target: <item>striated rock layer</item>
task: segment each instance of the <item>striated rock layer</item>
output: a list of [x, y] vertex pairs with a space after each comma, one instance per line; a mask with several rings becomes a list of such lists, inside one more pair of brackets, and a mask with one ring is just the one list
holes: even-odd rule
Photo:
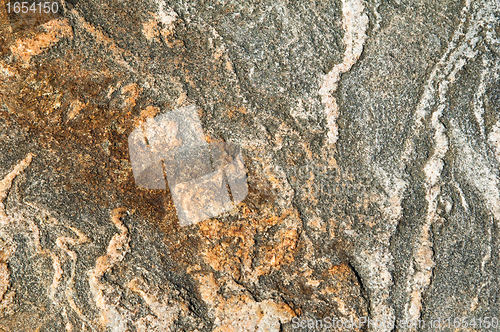
[[[57, 14], [8, 14], [7, 0], [0, 1], [0, 331], [327, 331], [326, 321], [340, 320], [336, 331], [437, 331], [434, 321], [451, 322], [444, 330], [499, 331], [492, 323], [500, 319], [499, 241], [500, 215], [500, 0], [433, 1], [429, 0], [240, 1], [173, 1], [59, 0]], [[181, 228], [170, 191], [141, 189], [135, 184], [128, 148], [128, 137], [136, 127], [159, 114], [197, 104], [206, 142], [230, 142], [240, 147], [247, 172], [248, 196], [236, 207], [218, 216]], [[372, 324], [343, 324], [371, 320]]]

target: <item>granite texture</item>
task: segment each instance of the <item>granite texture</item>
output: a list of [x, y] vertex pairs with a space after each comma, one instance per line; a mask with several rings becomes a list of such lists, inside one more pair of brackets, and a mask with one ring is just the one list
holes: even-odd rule
[[[355, 321], [367, 317], [389, 325], [341, 326], [335, 331], [436, 331], [428, 322], [438, 319], [500, 317], [500, 57], [500, 0], [390, 0], [270, 1], [59, 0], [59, 13], [21, 16], [6, 13], [6, 0], [0, 0], [0, 331], [299, 331], [329, 330], [296, 323], [333, 317]], [[132, 130], [148, 119], [188, 105], [197, 105], [207, 143], [227, 142], [240, 146], [248, 176], [249, 195], [233, 210], [196, 224], [181, 228], [169, 190], [142, 190], [134, 182], [127, 142]], [[449, 331], [485, 331], [484, 327], [443, 327]], [[422, 327], [404, 327], [403, 321], [425, 321]]]

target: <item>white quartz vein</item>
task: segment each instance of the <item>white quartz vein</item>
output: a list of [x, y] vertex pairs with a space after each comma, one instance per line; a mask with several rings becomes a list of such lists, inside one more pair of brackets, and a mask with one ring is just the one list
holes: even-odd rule
[[[420, 238], [417, 242], [413, 251], [413, 259], [409, 269], [410, 278], [407, 284], [407, 290], [410, 301], [405, 305], [404, 318], [408, 320], [414, 320], [419, 319], [422, 308], [422, 296], [430, 284], [434, 265], [435, 265], [431, 232], [431, 226], [437, 221], [441, 219], [437, 212], [437, 206], [441, 192], [441, 175], [444, 165], [444, 158], [449, 148], [449, 140], [446, 129], [441, 120], [448, 107], [447, 94], [450, 87], [456, 80], [458, 74], [466, 64], [478, 54], [477, 45], [480, 39], [480, 34], [483, 24], [484, 10], [488, 10], [481, 4], [477, 4], [471, 11], [472, 0], [467, 0], [461, 14], [460, 22], [443, 56], [435, 66], [425, 87], [424, 92], [416, 110], [416, 119], [414, 127], [414, 134], [424, 128], [427, 116], [431, 113], [430, 125], [434, 132], [434, 149], [432, 154], [424, 167], [426, 198], [428, 205], [426, 217], [420, 231]], [[413, 149], [410, 138], [407, 147], [406, 154], [403, 159], [407, 163], [407, 158]], [[476, 111], [476, 117], [481, 117], [481, 112]], [[470, 13], [476, 9], [475, 15]], [[466, 202], [462, 203], [466, 207]], [[490, 204], [490, 209], [494, 206]]]
[[343, 0], [343, 5], [342, 9], [343, 17], [343, 25], [344, 33], [343, 42], [346, 47], [342, 63], [335, 65], [326, 76], [319, 91], [321, 98], [325, 108], [328, 128], [327, 139], [328, 144], [334, 145], [338, 139], [338, 126], [336, 122], [339, 115], [339, 107], [334, 95], [337, 89], [342, 74], [348, 72], [361, 56], [365, 42], [367, 37], [366, 32], [369, 21], [368, 17], [365, 12], [364, 1], [358, 0]]
[[486, 91], [486, 87], [485, 83], [487, 74], [491, 70], [488, 59], [483, 54], [483, 69], [480, 76], [480, 80], [479, 85], [475, 94], [474, 103], [474, 113], [478, 124], [480, 129], [481, 134], [484, 139], [485, 136], [485, 126], [483, 117], [484, 113], [484, 109], [483, 96]]
[[114, 291], [112, 286], [102, 281], [104, 274], [123, 259], [130, 249], [129, 246], [129, 233], [127, 228], [121, 220], [122, 216], [126, 209], [119, 208], [112, 211], [111, 216], [111, 220], [119, 232], [113, 236], [108, 245], [106, 254], [100, 257], [96, 261], [95, 268], [89, 271], [89, 282], [90, 290], [95, 302], [101, 313], [101, 318], [100, 322], [102, 326], [108, 327], [113, 332], [124, 332], [128, 331], [127, 324], [127, 320], [119, 311], [116, 305], [110, 302], [106, 293]]
[[[66, 330], [71, 331], [73, 327], [68, 317], [64, 301], [58, 294], [58, 290], [61, 283], [62, 279], [66, 277], [62, 267], [65, 263], [66, 259], [62, 259], [52, 250], [48, 248], [43, 248], [40, 241], [40, 227], [30, 218], [24, 218], [29, 227], [33, 238], [33, 242], [39, 254], [46, 255], [52, 259], [54, 272], [53, 281], [49, 288], [49, 297], [55, 305], [62, 307], [63, 313], [63, 318], [66, 323]], [[68, 228], [78, 236], [78, 240], [70, 237], [61, 236], [56, 239], [56, 243], [57, 247], [71, 257], [71, 270], [69, 278], [64, 289], [64, 296], [72, 309], [78, 316], [82, 320], [83, 324], [87, 324], [92, 331], [96, 331], [96, 329], [88, 319], [81, 311], [76, 304], [74, 300], [74, 283], [76, 263], [78, 257], [76, 253], [68, 248], [68, 244], [73, 245], [83, 244], [89, 241], [87, 237], [79, 230], [71, 226], [62, 225]], [[51, 212], [46, 209], [31, 202], [24, 202], [29, 206], [34, 209], [41, 219], [46, 220], [53, 226], [62, 224], [58, 219], [52, 216]]]
[[393, 256], [389, 249], [390, 245], [390, 240], [397, 228], [399, 222], [403, 215], [402, 200], [408, 184], [404, 181], [391, 175], [381, 168], [377, 167], [374, 172], [387, 194], [383, 207], [385, 232], [380, 232], [377, 237], [378, 248], [370, 252], [364, 251], [362, 254], [362, 260], [358, 262], [369, 272], [369, 277], [365, 282], [366, 287], [371, 295], [370, 307], [371, 319], [378, 321], [382, 321], [387, 322], [387, 326], [379, 326], [378, 330], [382, 332], [391, 331], [391, 326], [395, 321], [395, 316], [394, 309], [391, 302], [391, 296], [390, 292], [394, 282], [390, 271], [393, 267]]
[[10, 272], [8, 264], [10, 257], [15, 250], [15, 245], [7, 232], [5, 232], [5, 227], [13, 222], [13, 218], [9, 217], [7, 214], [4, 203], [11, 189], [14, 179], [22, 173], [31, 163], [34, 154], [29, 153], [26, 158], [18, 163], [10, 173], [8, 173], [0, 183], [0, 252], [3, 256], [0, 260], [0, 310], [7, 306], [12, 299], [8, 292], [10, 285]]
[[67, 226], [79, 237], [76, 239], [72, 237], [64, 236], [58, 237], [56, 241], [56, 245], [68, 255], [71, 259], [71, 268], [70, 275], [69, 279], [66, 284], [65, 295], [70, 307], [78, 316], [81, 320], [85, 323], [93, 330], [95, 330], [92, 324], [77, 305], [75, 301], [75, 281], [74, 283], [76, 269], [76, 265], [78, 257], [77, 253], [69, 249], [68, 245], [80, 245], [89, 242], [89, 238], [79, 230], [73, 227]]
[[15, 167], [0, 183], [0, 224], [6, 225], [10, 220], [7, 215], [4, 204], [5, 199], [6, 199], [12, 185], [13, 180], [23, 172], [30, 164], [33, 158], [33, 154], [29, 153], [25, 159], [18, 163]]

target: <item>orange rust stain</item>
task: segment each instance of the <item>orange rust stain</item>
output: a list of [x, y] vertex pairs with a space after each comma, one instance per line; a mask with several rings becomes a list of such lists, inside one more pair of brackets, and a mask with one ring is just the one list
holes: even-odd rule
[[[202, 237], [207, 239], [209, 244], [202, 254], [204, 261], [215, 270], [230, 273], [235, 279], [239, 279], [243, 271], [250, 273], [255, 277], [268, 273], [273, 269], [278, 269], [282, 265], [294, 261], [293, 255], [298, 242], [298, 232], [296, 228], [289, 228], [285, 225], [264, 245], [260, 244], [256, 249], [255, 237], [257, 233], [262, 233], [271, 227], [285, 223], [289, 217], [298, 217], [295, 211], [288, 211], [280, 216], [270, 216], [263, 218], [249, 218], [247, 222], [234, 225], [228, 225], [217, 220], [206, 221], [199, 224], [199, 231]], [[252, 271], [252, 263], [254, 259], [259, 259], [259, 266]]]
[[236, 113], [247, 114], [246, 108], [242, 106], [241, 107], [237, 106], [232, 106], [234, 107], [228, 107], [226, 113], [229, 118], [232, 118]]
[[330, 276], [330, 278], [334, 278], [336, 280], [344, 282], [349, 281], [356, 280], [356, 277], [351, 267], [345, 262], [342, 263], [334, 266], [329, 269], [328, 272]]
[[121, 92], [124, 97], [125, 97], [123, 103], [124, 108], [126, 108], [130, 109], [136, 105], [136, 101], [142, 89], [138, 87], [136, 83], [132, 83], [122, 87]]
[[205, 134], [205, 138], [206, 142], [210, 144], [213, 143], [220, 143], [225, 142], [221, 139], [215, 138], [212, 136], [208, 134]]
[[159, 107], [151, 106], [147, 106], [146, 108], [141, 111], [139, 117], [135, 119], [134, 124], [135, 127], [139, 126], [145, 122], [149, 119], [153, 118], [160, 112], [160, 108]]
[[31, 58], [42, 53], [46, 49], [57, 43], [61, 39], [67, 37], [73, 38], [73, 32], [68, 20], [66, 19], [56, 19], [43, 24], [42, 26], [46, 32], [38, 34], [35, 37], [26, 39], [18, 39], [14, 44], [9, 47], [14, 56], [22, 60], [26, 64], [28, 64]]
[[[156, 18], [154, 18], [144, 23], [143, 24], [143, 33], [147, 40], [150, 41], [159, 36], [159, 31], [158, 22]], [[153, 13], [149, 13], [153, 16], [157, 16]]]
[[229, 61], [226, 61], [225, 69], [229, 72], [233, 72], [234, 71], [233, 68], [232, 62], [228, 60]]
[[188, 101], [188, 97], [186, 92], [183, 92], [176, 101], [176, 102], [178, 106], [186, 105]]
[[86, 105], [86, 103], [82, 103], [80, 100], [76, 99], [71, 102], [69, 112], [66, 119], [71, 120], [76, 117], [75, 116], [79, 114], [80, 110], [84, 108]]
[[277, 243], [273, 243], [260, 248], [258, 256], [264, 256], [263, 262], [267, 263], [257, 267], [257, 275], [259, 276], [267, 274], [273, 269], [279, 269], [282, 265], [290, 263], [294, 261], [293, 254], [298, 242], [298, 231], [295, 229], [286, 229], [286, 228], [279, 231], [276, 236], [278, 240]]

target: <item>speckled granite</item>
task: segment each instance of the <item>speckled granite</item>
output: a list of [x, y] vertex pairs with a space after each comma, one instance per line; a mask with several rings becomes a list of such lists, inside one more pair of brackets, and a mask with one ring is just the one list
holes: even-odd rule
[[[6, 0], [0, 0], [0, 331], [322, 331], [305, 323], [329, 317], [357, 321], [368, 317], [388, 325], [340, 326], [335, 331], [436, 331], [428, 322], [455, 317], [500, 317], [499, 243], [500, 215], [500, 0], [434, 1], [430, 0], [236, 1], [173, 1], [61, 0], [59, 14], [22, 17], [6, 14]], [[148, 119], [188, 105], [197, 105], [207, 143], [227, 142], [240, 146], [247, 172], [248, 195], [237, 207], [215, 217], [182, 228], [169, 190], [143, 190], [135, 184], [128, 148], [128, 137], [136, 127]], [[406, 327], [401, 324], [409, 320], [426, 322], [421, 327]], [[476, 326], [457, 330], [484, 331]]]

